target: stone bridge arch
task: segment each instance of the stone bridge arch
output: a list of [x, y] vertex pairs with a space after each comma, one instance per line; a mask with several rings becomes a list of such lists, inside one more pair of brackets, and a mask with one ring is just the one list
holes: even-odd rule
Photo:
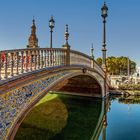
[[7, 86], [7, 84], [6, 83], [1, 86], [1, 94], [0, 103], [1, 111], [0, 118], [2, 118], [0, 121], [0, 131], [1, 129], [0, 139], [13, 139], [19, 126], [28, 113], [32, 108], [41, 98], [45, 96], [47, 92], [53, 89], [57, 88], [58, 83], [60, 83], [67, 79], [71, 79], [74, 77], [78, 77], [79, 75], [85, 77], [91, 78], [95, 80], [98, 85], [101, 89], [101, 97], [105, 97], [104, 86], [104, 79], [97, 71], [87, 67], [75, 66], [71, 66], [69, 67], [58, 67], [47, 69], [45, 69], [31, 73], [29, 73], [23, 76], [18, 78], [13, 81], [9, 81]]
[[70, 94], [82, 96], [95, 97], [97, 97], [101, 98], [105, 95], [103, 95], [104, 91], [103, 86], [97, 78], [90, 74], [86, 72], [87, 73], [80, 72], [82, 73], [75, 73], [66, 78], [61, 82], [57, 83], [57, 85], [58, 86], [54, 87], [53, 91], [55, 91], [59, 93], [60, 92], [66, 94]]

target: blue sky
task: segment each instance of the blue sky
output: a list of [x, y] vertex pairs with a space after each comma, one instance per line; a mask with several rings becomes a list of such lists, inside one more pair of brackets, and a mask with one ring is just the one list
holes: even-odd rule
[[[37, 36], [39, 40], [39, 47], [49, 47], [50, 32], [49, 31], [48, 22], [52, 14], [56, 22], [53, 34], [53, 47], [61, 47], [64, 43], [64, 36], [65, 24], [69, 24], [69, 30], [70, 34], [69, 43], [72, 49], [76, 50], [81, 51], [87, 54], [90, 54], [91, 43], [95, 44], [94, 45], [95, 55], [96, 58], [102, 55], [101, 53], [102, 43], [102, 24], [101, 11], [100, 9], [104, 2], [103, 0], [0, 0], [0, 50], [7, 49], [11, 49], [15, 48], [17, 49], [21, 48], [25, 48], [28, 42], [28, 38], [30, 34], [30, 28], [32, 21], [33, 16], [35, 16], [36, 23], [37, 29]], [[140, 66], [140, 0], [106, 0], [109, 9], [108, 13], [107, 22], [107, 55], [110, 56], [129, 56], [133, 60], [137, 62], [138, 66]]]

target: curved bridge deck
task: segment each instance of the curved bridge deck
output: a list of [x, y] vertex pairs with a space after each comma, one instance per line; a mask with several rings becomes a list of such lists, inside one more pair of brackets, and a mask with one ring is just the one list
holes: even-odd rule
[[[51, 90], [62, 91], [66, 91], [70, 92], [74, 89], [84, 88], [89, 90], [91, 92], [90, 96], [94, 96], [103, 97], [106, 95], [106, 81], [104, 72], [91, 57], [79, 52], [71, 50], [68, 48], [64, 48], [60, 49], [56, 48], [51, 49], [45, 48], [38, 49], [28, 49], [16, 50], [0, 51], [0, 63], [1, 61], [0, 70], [0, 119], [0, 140], [9, 139], [13, 139], [17, 129], [24, 118], [27, 114], [32, 108], [47, 92]], [[97, 95], [94, 93], [97, 89], [101, 93]], [[77, 91], [73, 91], [74, 93]]]

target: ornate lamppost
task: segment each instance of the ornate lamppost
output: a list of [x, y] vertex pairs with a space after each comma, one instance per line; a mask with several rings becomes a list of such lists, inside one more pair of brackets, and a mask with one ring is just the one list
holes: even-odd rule
[[102, 61], [102, 67], [106, 72], [106, 50], [107, 52], [106, 45], [106, 18], [108, 15], [107, 11], [108, 13], [108, 8], [105, 2], [104, 3], [104, 4], [102, 8], [101, 9], [101, 13], [102, 11], [101, 15], [103, 19], [103, 38], [102, 51], [102, 58], [103, 56]]
[[52, 48], [52, 35], [53, 29], [55, 25], [55, 22], [52, 15], [51, 18], [49, 21], [50, 33], [50, 48]]

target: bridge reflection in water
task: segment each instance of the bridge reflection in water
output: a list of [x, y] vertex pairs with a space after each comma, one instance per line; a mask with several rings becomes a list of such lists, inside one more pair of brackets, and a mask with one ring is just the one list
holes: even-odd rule
[[36, 140], [37, 139], [46, 139], [44, 140], [50, 139], [55, 140], [59, 139], [76, 140], [74, 139], [83, 140], [98, 140], [98, 138], [102, 130], [103, 139], [101, 140], [105, 140], [106, 134], [106, 126], [107, 124], [106, 119], [107, 119], [106, 115], [106, 111], [109, 105], [107, 100], [96, 99], [96, 100], [92, 98], [75, 96], [68, 95], [56, 94], [51, 93], [44, 97], [33, 109], [27, 116], [20, 126], [15, 138], [15, 140], [21, 140], [25, 139], [27, 140], [32, 139]]

